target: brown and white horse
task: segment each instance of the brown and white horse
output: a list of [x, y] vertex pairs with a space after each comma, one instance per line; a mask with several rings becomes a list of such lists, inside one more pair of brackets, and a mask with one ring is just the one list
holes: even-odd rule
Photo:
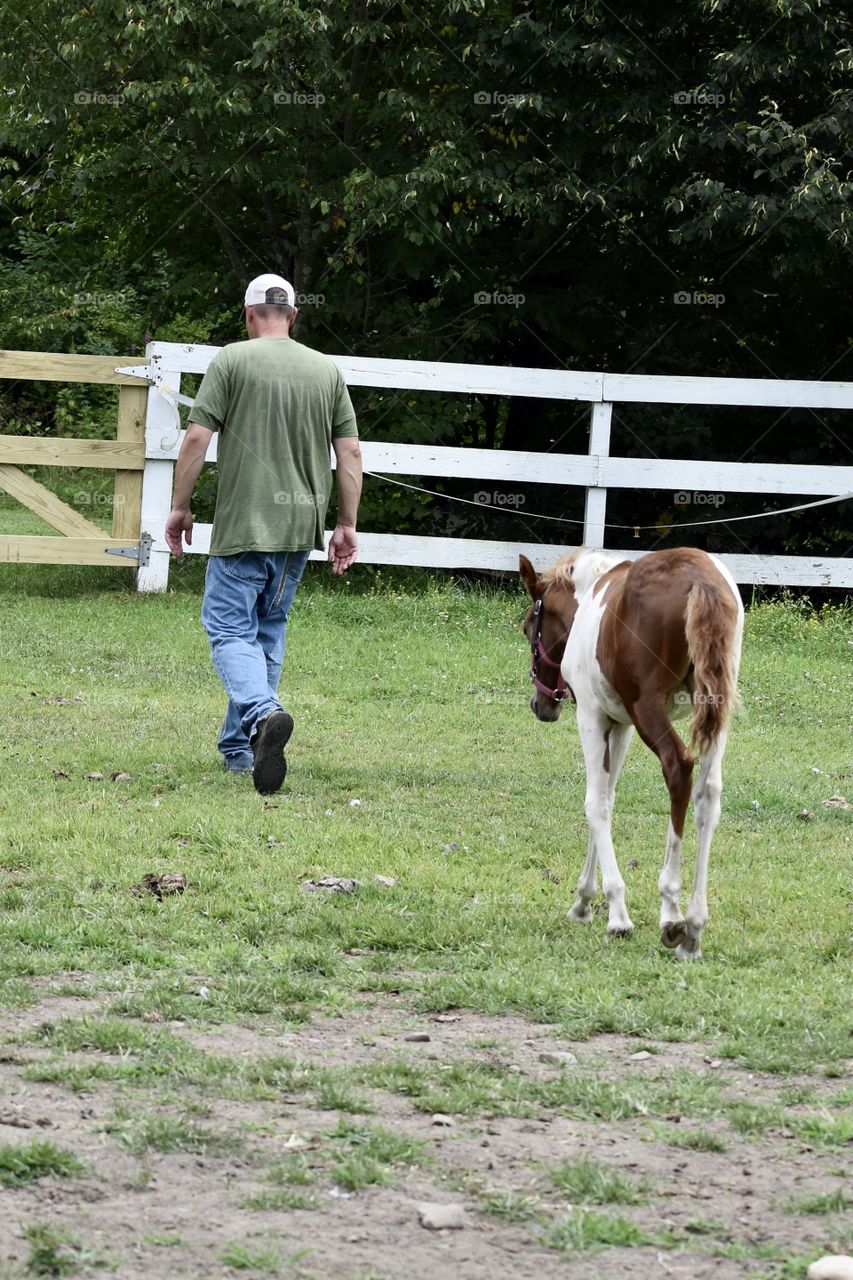
[[[542, 721], [556, 721], [567, 696], [573, 696], [586, 768], [585, 810], [590, 831], [587, 853], [570, 918], [588, 923], [601, 864], [603, 892], [609, 905], [608, 930], [612, 936], [624, 936], [634, 928], [625, 907], [625, 888], [612, 842], [611, 821], [616, 783], [634, 727], [643, 741], [659, 757], [670, 798], [670, 823], [663, 868], [659, 880], [661, 941], [681, 958], [700, 957], [702, 932], [707, 922], [707, 869], [711, 842], [720, 816], [721, 768], [730, 716], [737, 703], [737, 681], [743, 626], [743, 609], [738, 589], [723, 563], [700, 550], [680, 548], [650, 553], [630, 562], [601, 551], [580, 549], [539, 576], [526, 556], [520, 558], [520, 574], [532, 600], [523, 626], [532, 649], [533, 711]], [[682, 841], [695, 761], [671, 722], [692, 713], [691, 744], [702, 752], [699, 773], [693, 794], [697, 849], [693, 889], [685, 916], [680, 909]]]

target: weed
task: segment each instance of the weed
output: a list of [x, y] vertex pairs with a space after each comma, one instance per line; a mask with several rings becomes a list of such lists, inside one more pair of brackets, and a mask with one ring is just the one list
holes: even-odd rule
[[669, 1126], [655, 1125], [654, 1132], [657, 1139], [671, 1146], [689, 1150], [713, 1153], [720, 1153], [728, 1150], [728, 1144], [724, 1138], [718, 1134], [704, 1129], [677, 1129]]
[[545, 1233], [541, 1239], [544, 1244], [571, 1256], [583, 1252], [594, 1252], [606, 1247], [636, 1247], [661, 1243], [660, 1238], [651, 1236], [632, 1220], [621, 1216], [578, 1209]]
[[238, 1242], [232, 1242], [227, 1245], [220, 1256], [220, 1260], [224, 1265], [235, 1269], [259, 1272], [270, 1275], [276, 1275], [280, 1272], [281, 1262], [280, 1255], [274, 1250], [262, 1250], [252, 1251]]
[[570, 1198], [572, 1202], [582, 1204], [621, 1204], [630, 1205], [643, 1203], [646, 1198], [641, 1187], [614, 1171], [585, 1158], [574, 1162], [567, 1162], [546, 1172], [556, 1188]]
[[843, 1189], [839, 1188], [830, 1192], [818, 1194], [796, 1200], [790, 1200], [784, 1205], [786, 1212], [799, 1214], [820, 1215], [844, 1211], [849, 1208], [853, 1207], [853, 1199], [845, 1193]]
[[79, 1175], [85, 1172], [83, 1165], [73, 1154], [58, 1148], [50, 1141], [34, 1140], [24, 1146], [0, 1145], [0, 1186], [11, 1187], [26, 1185], [47, 1177], [57, 1177], [64, 1178]]

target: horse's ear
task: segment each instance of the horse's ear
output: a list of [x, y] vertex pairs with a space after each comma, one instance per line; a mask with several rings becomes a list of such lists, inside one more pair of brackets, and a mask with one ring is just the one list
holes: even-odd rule
[[519, 570], [521, 578], [529, 594], [534, 601], [538, 598], [537, 588], [538, 580], [538, 576], [531, 562], [523, 553], [519, 558]]

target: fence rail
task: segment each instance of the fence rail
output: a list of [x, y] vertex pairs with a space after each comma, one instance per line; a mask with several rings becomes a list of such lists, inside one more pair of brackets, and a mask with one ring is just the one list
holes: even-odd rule
[[[115, 386], [120, 389], [115, 441], [0, 435], [0, 488], [63, 536], [0, 535], [0, 562], [138, 567], [148, 546], [140, 531], [148, 386], [136, 378], [117, 372], [117, 357], [0, 350], [0, 379], [20, 381], [55, 381]], [[106, 532], [20, 468], [28, 465], [114, 470], [112, 531]]]
[[[588, 454], [545, 454], [363, 441], [365, 469], [394, 476], [469, 478], [473, 480], [558, 485], [585, 490], [584, 528], [570, 544], [360, 533], [361, 560], [368, 563], [470, 569], [515, 569], [521, 551], [541, 565], [580, 544], [605, 546], [607, 489], [724, 491], [764, 495], [802, 495], [806, 500], [853, 492], [853, 466], [810, 466], [725, 462], [708, 460], [611, 457], [609, 448], [613, 403], [681, 404], [853, 410], [853, 383], [627, 375], [332, 356], [349, 385], [397, 390], [535, 397], [586, 402], [591, 406]], [[155, 375], [148, 405], [142, 527], [153, 539], [149, 564], [137, 574], [140, 590], [162, 590], [167, 586], [169, 561], [163, 533], [171, 503], [172, 471], [182, 437], [172, 393], [179, 392], [182, 374], [204, 373], [219, 347], [153, 342], [146, 351]], [[853, 558], [746, 554], [722, 556], [739, 583], [853, 588]], [[191, 553], [204, 555], [209, 550], [211, 526], [196, 525]], [[629, 559], [643, 553], [612, 546]], [[216, 461], [216, 436], [208, 453], [208, 461]]]
[[[613, 457], [609, 448], [613, 404], [633, 403], [853, 410], [853, 383], [652, 376], [484, 366], [332, 356], [349, 385], [404, 391], [534, 397], [586, 403], [590, 406], [589, 446], [586, 454], [529, 453], [364, 441], [362, 446], [367, 470], [390, 476], [444, 477], [508, 483], [561, 485], [585, 493], [583, 526], [559, 543], [360, 533], [361, 560], [370, 563], [469, 569], [515, 569], [520, 551], [540, 565], [580, 544], [611, 547], [630, 559], [642, 553], [613, 544], [628, 540], [623, 532], [607, 539], [607, 497], [609, 489], [751, 493], [762, 498], [800, 496], [807, 500], [853, 492], [853, 466], [735, 463], [709, 460]], [[138, 566], [137, 585], [142, 591], [163, 590], [168, 586], [169, 556], [163, 534], [171, 503], [174, 463], [183, 437], [173, 395], [180, 394], [182, 375], [203, 373], [220, 348], [190, 344], [151, 343], [144, 361], [132, 367], [115, 357], [0, 350], [0, 379], [82, 382], [119, 387], [118, 427], [115, 440], [54, 439], [0, 435], [0, 487], [57, 530], [61, 537], [0, 536], [0, 561]], [[853, 588], [853, 559], [818, 555], [743, 555], [723, 555], [738, 582]], [[112, 533], [106, 533], [20, 469], [30, 465], [104, 468], [116, 472]], [[198, 525], [191, 554], [208, 552], [210, 526]], [[215, 436], [207, 460], [216, 460]], [[530, 520], [518, 522], [529, 538]]]

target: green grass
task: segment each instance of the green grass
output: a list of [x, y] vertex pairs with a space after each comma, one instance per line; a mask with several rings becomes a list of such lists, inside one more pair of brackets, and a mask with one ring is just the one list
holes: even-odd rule
[[840, 1187], [830, 1192], [788, 1201], [785, 1206], [787, 1212], [798, 1214], [820, 1215], [841, 1212], [853, 1207], [853, 1198]]
[[[521, 633], [522, 595], [365, 570], [340, 583], [310, 568], [290, 621], [284, 694], [297, 722], [285, 790], [266, 801], [221, 771], [214, 746], [224, 704], [198, 620], [201, 561], [175, 566], [169, 595], [140, 599], [121, 570], [1, 568], [0, 699], [6, 745], [0, 815], [0, 1008], [23, 1010], [48, 992], [102, 997], [100, 1013], [44, 1021], [25, 1044], [13, 1037], [2, 1052], [26, 1080], [113, 1098], [108, 1140], [137, 1155], [143, 1187], [150, 1151], [229, 1156], [236, 1143], [202, 1120], [214, 1098], [264, 1104], [269, 1125], [247, 1126], [241, 1137], [253, 1171], [243, 1204], [257, 1213], [327, 1208], [333, 1186], [359, 1196], [416, 1176], [452, 1185], [455, 1139], [490, 1116], [602, 1121], [675, 1146], [714, 1152], [745, 1142], [844, 1155], [853, 1135], [850, 1085], [829, 1096], [824, 1085], [849, 1064], [851, 814], [822, 805], [829, 795], [853, 796], [846, 717], [851, 612], [811, 611], [791, 602], [764, 603], [748, 612], [741, 681], [747, 713], [734, 723], [726, 759], [723, 816], [710, 859], [710, 919], [700, 964], [681, 966], [658, 943], [658, 879], [669, 810], [657, 760], [636, 742], [618, 791], [613, 828], [636, 934], [618, 946], [608, 941], [602, 915], [587, 929], [566, 921], [586, 845], [583, 766], [571, 707], [558, 726], [540, 726], [527, 709], [528, 650]], [[227, 1053], [199, 1047], [195, 1033], [233, 1024], [284, 1035], [318, 1014], [358, 1016], [363, 997], [426, 1013], [456, 1008], [550, 1023], [569, 1042], [616, 1031], [657, 1055], [670, 1042], [697, 1040], [750, 1070], [823, 1075], [823, 1087], [793, 1083], [772, 1101], [737, 1102], [725, 1092], [725, 1071], [599, 1071], [593, 1051], [570, 1071], [509, 1072], [500, 1025], [470, 1034], [461, 1060], [424, 1050], [361, 1049], [355, 1061], [302, 1061], [296, 1053]], [[730, 1240], [711, 1220], [695, 1219], [676, 1240], [614, 1209], [642, 1203], [654, 1190], [596, 1162], [571, 1160], [500, 1189], [457, 1173], [474, 1207], [570, 1256], [612, 1247], [696, 1248], [735, 1258], [777, 1280], [793, 1270], [793, 1257]], [[399, 1094], [423, 1117], [439, 1110], [461, 1118], [432, 1164], [433, 1144], [355, 1117], [382, 1110], [381, 1090]], [[71, 1154], [41, 1142], [0, 1149], [0, 1186], [84, 1172]], [[323, 1115], [305, 1153], [268, 1157], [290, 1105], [339, 1114], [335, 1129]], [[254, 1243], [216, 1243], [222, 1265], [251, 1274], [287, 1274], [291, 1262]], [[188, 891], [160, 902], [129, 891], [148, 872], [184, 871]], [[97, 1265], [48, 1231], [36, 1240], [46, 1267]], [[365, 886], [350, 897], [304, 892], [303, 882], [326, 874], [357, 877]], [[850, 1208], [841, 1192], [788, 1206], [818, 1219]], [[685, 882], [692, 871], [692, 828], [687, 828]], [[393, 891], [373, 880], [375, 874], [397, 878]]]
[[14, 1188], [30, 1184], [47, 1177], [67, 1178], [82, 1175], [85, 1171], [83, 1165], [72, 1153], [63, 1150], [47, 1140], [33, 1140], [21, 1146], [9, 1144], [0, 1145], [0, 1187]]
[[614, 1214], [589, 1211], [579, 1208], [543, 1235], [543, 1243], [570, 1256], [580, 1253], [595, 1253], [604, 1248], [656, 1245], [662, 1247], [665, 1237], [651, 1235], [629, 1218]]
[[722, 1153], [728, 1149], [729, 1143], [726, 1138], [716, 1132], [698, 1128], [678, 1129], [672, 1126], [655, 1125], [653, 1130], [657, 1139], [671, 1146], [686, 1150], [716, 1153]]
[[[760, 1069], [791, 1071], [840, 1062], [849, 1054], [847, 1000], [851, 976], [848, 909], [851, 815], [821, 805], [826, 796], [851, 792], [843, 683], [849, 631], [842, 611], [809, 614], [780, 604], [763, 604], [748, 614], [742, 681], [748, 712], [734, 724], [727, 756], [723, 817], [710, 862], [711, 917], [702, 964], [680, 968], [658, 943], [656, 882], [665, 837], [667, 804], [656, 759], [635, 743], [617, 797], [613, 836], [623, 864], [635, 857], [628, 890], [636, 935], [623, 947], [609, 944], [601, 920], [584, 930], [564, 919], [586, 843], [580, 751], [570, 709], [559, 726], [540, 726], [526, 709], [527, 661], [520, 596], [436, 585], [410, 591], [327, 583], [312, 567], [290, 619], [285, 687], [297, 723], [286, 790], [268, 805], [221, 773], [214, 743], [223, 705], [197, 616], [198, 565], [176, 572], [177, 593], [144, 599], [120, 589], [121, 576], [7, 566], [0, 575], [2, 708], [9, 750], [4, 781], [0, 954], [9, 1002], [25, 998], [27, 979], [83, 970], [95, 989], [132, 965], [136, 991], [115, 999], [116, 1011], [214, 1023], [260, 1016], [283, 1028], [319, 1009], [345, 1008], [360, 991], [403, 990], [424, 1009], [465, 1005], [489, 1013], [517, 1011], [553, 1022], [572, 1039], [615, 1030], [645, 1040], [718, 1039], [725, 1053]], [[144, 873], [183, 869], [191, 884], [186, 894], [159, 902], [128, 893]], [[355, 875], [366, 887], [350, 897], [305, 894], [301, 881], [324, 874]], [[181, 976], [188, 971], [208, 975], [209, 996], [201, 1001]], [[393, 893], [371, 881], [375, 873], [398, 877]], [[558, 866], [562, 884], [542, 879], [544, 864]], [[127, 783], [108, 780], [118, 768], [132, 775]]]
[[188, 1115], [171, 1116], [158, 1112], [144, 1113], [119, 1105], [114, 1119], [104, 1126], [106, 1132], [115, 1134], [128, 1149], [138, 1155], [144, 1155], [151, 1151], [164, 1152], [188, 1152], [202, 1155], [236, 1153], [240, 1145], [234, 1136], [214, 1133]]
[[556, 1189], [568, 1197], [573, 1203], [603, 1205], [608, 1204], [641, 1204], [647, 1198], [642, 1187], [615, 1171], [586, 1158], [575, 1161], [569, 1161], [547, 1171], [550, 1180]]
[[391, 1131], [380, 1126], [357, 1125], [342, 1118], [336, 1129], [327, 1135], [334, 1150], [330, 1166], [330, 1173], [337, 1185], [348, 1191], [357, 1191], [372, 1185], [389, 1185], [404, 1171], [418, 1167], [427, 1162], [426, 1143]]

